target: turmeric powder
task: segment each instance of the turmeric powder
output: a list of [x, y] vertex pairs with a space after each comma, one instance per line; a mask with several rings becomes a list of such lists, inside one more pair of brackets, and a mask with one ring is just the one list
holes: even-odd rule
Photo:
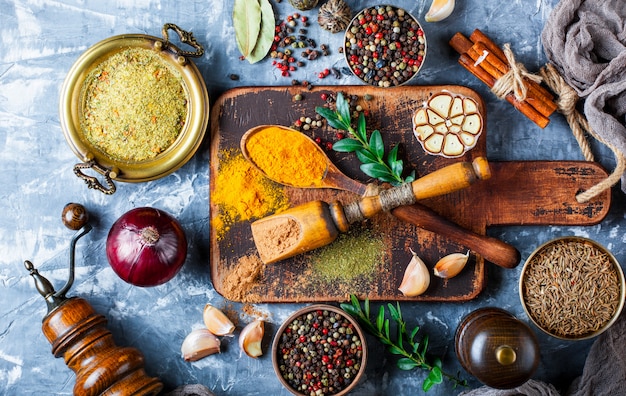
[[278, 126], [267, 126], [254, 133], [247, 139], [245, 148], [249, 157], [254, 164], [272, 180], [295, 187], [309, 187], [320, 186], [327, 170], [327, 159], [314, 142], [310, 141], [304, 134], [295, 130]]
[[283, 210], [288, 207], [288, 200], [281, 187], [267, 178], [247, 161], [241, 153], [237, 154], [231, 151], [221, 152], [221, 160], [214, 184], [210, 199], [220, 212], [212, 216], [211, 224], [215, 231], [217, 238], [221, 239], [231, 226], [237, 222], [259, 218], [269, 214]]

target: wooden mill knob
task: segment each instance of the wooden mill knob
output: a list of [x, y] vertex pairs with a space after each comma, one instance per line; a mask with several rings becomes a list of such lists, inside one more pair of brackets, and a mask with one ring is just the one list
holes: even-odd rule
[[533, 331], [525, 324], [506, 311], [498, 308], [482, 308], [467, 315], [458, 326], [455, 336], [455, 346], [457, 357], [465, 370], [487, 386], [498, 389], [510, 389], [522, 385], [532, 376], [539, 363], [539, 347]]

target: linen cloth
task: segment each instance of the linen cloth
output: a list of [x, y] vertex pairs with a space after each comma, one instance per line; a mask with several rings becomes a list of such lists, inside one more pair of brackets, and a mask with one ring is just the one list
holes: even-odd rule
[[[584, 113], [592, 129], [604, 142], [612, 145], [624, 156], [626, 156], [626, 0], [563, 0], [552, 10], [542, 33], [542, 42], [547, 58], [557, 69], [564, 79], [584, 100]], [[621, 190], [626, 192], [626, 172], [621, 179]]]

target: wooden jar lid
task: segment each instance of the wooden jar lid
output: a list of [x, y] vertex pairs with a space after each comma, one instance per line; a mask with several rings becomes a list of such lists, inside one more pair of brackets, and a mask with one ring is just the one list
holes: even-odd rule
[[540, 360], [538, 344], [535, 335], [528, 325], [520, 321], [508, 312], [498, 308], [481, 308], [467, 315], [458, 326], [455, 336], [455, 346], [457, 357], [465, 370], [487, 386], [498, 389], [507, 389], [514, 388], [523, 384], [530, 378], [536, 369]]

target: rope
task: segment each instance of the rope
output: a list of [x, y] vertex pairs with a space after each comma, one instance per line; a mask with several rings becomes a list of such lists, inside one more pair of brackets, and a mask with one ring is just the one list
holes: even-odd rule
[[524, 65], [515, 61], [514, 55], [508, 43], [503, 45], [503, 51], [504, 53], [510, 68], [503, 76], [496, 80], [491, 90], [498, 98], [502, 99], [509, 93], [512, 91], [517, 101], [522, 101], [526, 99], [527, 91], [527, 87], [524, 81], [525, 78], [533, 81], [539, 84], [542, 80], [541, 77], [527, 71]]
[[564, 115], [587, 161], [594, 161], [590, 145], [585, 135], [586, 132], [611, 149], [616, 158], [616, 168], [606, 179], [598, 183], [587, 190], [580, 193], [576, 196], [577, 202], [582, 203], [587, 202], [604, 191], [610, 188], [618, 182], [626, 169], [626, 157], [622, 155], [618, 148], [606, 141], [600, 136], [595, 133], [584, 116], [577, 111], [576, 107], [579, 97], [573, 88], [567, 84], [552, 64], [548, 64], [539, 71], [540, 75], [551, 90], [559, 96], [557, 101], [558, 111]]
[[611, 149], [616, 159], [616, 168], [607, 178], [588, 189], [576, 195], [576, 200], [580, 203], [586, 202], [610, 188], [618, 182], [626, 169], [626, 157], [620, 152], [618, 148], [603, 139], [594, 132], [584, 115], [577, 111], [576, 107], [579, 97], [575, 90], [568, 85], [552, 64], [548, 64], [540, 70], [539, 75], [528, 72], [524, 65], [516, 61], [509, 44], [503, 44], [503, 51], [510, 68], [502, 77], [496, 80], [491, 90], [498, 98], [502, 99], [512, 91], [518, 101], [526, 100], [527, 88], [524, 79], [532, 80], [537, 83], [544, 81], [553, 92], [558, 95], [557, 105], [558, 111], [564, 115], [579, 145], [584, 156], [587, 161], [595, 161], [586, 133], [590, 135]]

